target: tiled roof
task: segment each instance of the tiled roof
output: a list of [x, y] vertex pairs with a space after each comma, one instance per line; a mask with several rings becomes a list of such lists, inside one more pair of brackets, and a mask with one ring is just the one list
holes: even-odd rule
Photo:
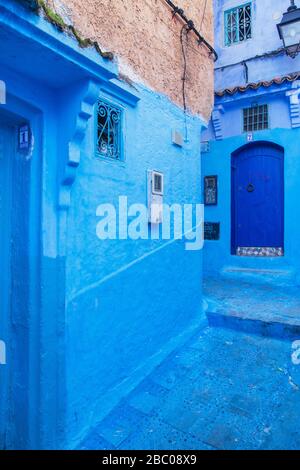
[[254, 83], [250, 83], [245, 86], [238, 86], [230, 88], [215, 92], [216, 96], [222, 97], [226, 95], [226, 94], [230, 95], [234, 95], [235, 93], [239, 92], [243, 93], [250, 89], [255, 90], [259, 89], [261, 87], [267, 88], [273, 85], [280, 85], [286, 82], [292, 82], [300, 79], [300, 72], [296, 72], [282, 77], [277, 77], [269, 81], [262, 81]]

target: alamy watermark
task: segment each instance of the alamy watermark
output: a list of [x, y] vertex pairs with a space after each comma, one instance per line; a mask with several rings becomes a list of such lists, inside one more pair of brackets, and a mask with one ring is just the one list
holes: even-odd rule
[[6, 85], [4, 81], [0, 80], [0, 105], [5, 105], [6, 103]]
[[292, 358], [292, 363], [297, 366], [300, 365], [300, 340], [297, 340], [292, 343], [292, 351], [293, 349]]
[[0, 340], [0, 365], [6, 365], [6, 345], [4, 341]]
[[108, 203], [99, 205], [96, 210], [96, 214], [100, 219], [96, 227], [96, 231], [97, 237], [101, 240], [125, 240], [129, 239], [134, 240], [166, 240], [170, 241], [185, 240], [185, 249], [188, 251], [197, 251], [202, 249], [204, 244], [204, 208], [203, 204], [194, 204], [152, 205], [151, 210], [161, 214], [161, 223], [153, 223], [149, 222], [149, 209], [146, 205], [137, 203], [129, 205], [127, 196], [120, 196], [117, 205]]

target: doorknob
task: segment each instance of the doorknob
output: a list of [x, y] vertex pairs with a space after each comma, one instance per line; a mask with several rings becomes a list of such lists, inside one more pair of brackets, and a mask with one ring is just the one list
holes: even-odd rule
[[254, 192], [255, 188], [253, 184], [251, 182], [247, 187], [247, 191], [250, 193]]

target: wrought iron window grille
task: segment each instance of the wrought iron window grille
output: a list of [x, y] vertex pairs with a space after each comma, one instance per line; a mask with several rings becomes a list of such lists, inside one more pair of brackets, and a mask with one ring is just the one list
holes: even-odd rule
[[98, 101], [97, 110], [97, 155], [101, 157], [114, 159], [117, 160], [122, 160], [121, 135], [122, 129], [122, 110], [116, 106], [109, 103], [102, 99]]
[[252, 10], [251, 3], [247, 3], [247, 4], [225, 11], [225, 42], [226, 46], [239, 43], [251, 39], [252, 35]]

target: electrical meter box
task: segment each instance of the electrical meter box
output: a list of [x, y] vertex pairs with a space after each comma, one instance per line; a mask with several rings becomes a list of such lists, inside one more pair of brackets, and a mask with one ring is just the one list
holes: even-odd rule
[[162, 173], [155, 170], [148, 170], [148, 203], [149, 223], [154, 224], [161, 224], [163, 221], [163, 208], [164, 186], [164, 176]]

